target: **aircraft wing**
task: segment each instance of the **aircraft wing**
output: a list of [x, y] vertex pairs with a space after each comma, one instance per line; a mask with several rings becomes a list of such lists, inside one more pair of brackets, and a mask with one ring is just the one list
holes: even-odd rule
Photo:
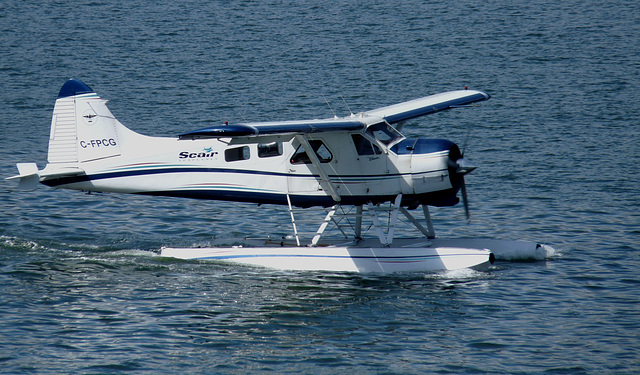
[[433, 95], [401, 103], [368, 111], [363, 113], [366, 118], [367, 116], [382, 118], [391, 124], [434, 113], [440, 111], [467, 105], [477, 102], [490, 99], [490, 95], [484, 92], [475, 90], [458, 90]]
[[323, 119], [292, 121], [260, 122], [233, 124], [220, 124], [185, 133], [179, 135], [179, 139], [230, 138], [241, 138], [245, 140], [249, 138], [261, 138], [268, 136], [304, 134], [338, 131], [353, 131], [362, 130], [372, 123], [384, 120], [392, 124], [444, 110], [467, 105], [489, 99], [490, 95], [481, 91], [471, 90], [457, 90], [433, 95], [389, 106], [380, 108], [343, 118]]
[[352, 119], [326, 119], [324, 120], [284, 121], [274, 122], [264, 122], [233, 124], [225, 124], [217, 125], [193, 131], [179, 135], [179, 139], [223, 138], [279, 135], [288, 134], [302, 134], [317, 133], [335, 131], [348, 131], [361, 130], [366, 127], [366, 123]]

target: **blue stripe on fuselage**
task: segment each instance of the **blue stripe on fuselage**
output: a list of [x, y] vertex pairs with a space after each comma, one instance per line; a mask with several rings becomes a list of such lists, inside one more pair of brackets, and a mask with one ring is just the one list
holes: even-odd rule
[[[170, 168], [160, 168], [120, 171], [114, 172], [107, 172], [85, 175], [62, 177], [43, 181], [43, 184], [52, 187], [76, 183], [115, 178], [160, 174], [183, 173], [230, 173], [270, 176], [300, 178], [319, 178], [319, 175], [305, 175], [249, 170], [238, 169], [186, 167], [172, 167]], [[328, 175], [336, 183], [341, 183], [351, 181], [355, 179], [368, 179], [398, 177], [405, 175], [411, 175], [411, 173], [403, 174], [398, 173], [394, 174], [351, 175]], [[427, 171], [420, 173], [427, 173], [445, 171], [446, 169], [441, 170]]]
[[[305, 175], [300, 175], [272, 172], [207, 168], [157, 168], [145, 170], [135, 170], [101, 173], [90, 175], [64, 177], [42, 181], [45, 185], [53, 187], [91, 181], [115, 178], [172, 173], [245, 173], [259, 175], [306, 178], [319, 176]], [[234, 201], [253, 203], [278, 204], [287, 204], [287, 193], [269, 193], [254, 191], [242, 191], [230, 189], [200, 189], [192, 188], [184, 189], [140, 192], [136, 194], [159, 196], [168, 196], [200, 199]], [[403, 195], [403, 205], [413, 205], [413, 201], [436, 206], [450, 206], [458, 203], [456, 196], [457, 190], [450, 189], [417, 195]], [[292, 205], [300, 207], [325, 206], [331, 206], [336, 203], [330, 196], [306, 195], [290, 195]], [[344, 195], [340, 204], [351, 205], [361, 205], [369, 202], [378, 203], [395, 200], [396, 195], [372, 195], [352, 196]], [[349, 176], [347, 177], [374, 178], [385, 178], [392, 175], [373, 175]], [[402, 177], [401, 173], [393, 176]], [[338, 176], [329, 176], [338, 179]]]

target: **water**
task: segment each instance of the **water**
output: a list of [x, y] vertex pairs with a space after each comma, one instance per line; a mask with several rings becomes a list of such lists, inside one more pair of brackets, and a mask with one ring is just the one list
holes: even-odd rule
[[333, 116], [322, 95], [339, 115], [349, 113], [340, 96], [357, 112], [463, 86], [486, 90], [494, 97], [479, 108], [450, 111], [414, 121], [406, 127], [408, 134], [448, 138], [462, 144], [470, 128], [466, 155], [481, 167], [467, 178], [473, 218], [466, 224], [462, 208], [432, 210], [439, 236], [527, 239], [552, 244], [559, 254], [543, 262], [498, 262], [487, 272], [384, 276], [270, 271], [210, 263], [172, 260], [156, 256], [160, 246], [206, 245], [214, 238], [241, 238], [248, 234], [276, 231], [285, 218], [273, 208], [215, 202], [59, 191], [43, 187], [33, 192], [19, 192], [6, 180], [0, 190], [0, 360], [4, 373], [262, 373], [636, 373], [640, 367], [639, 269], [640, 263], [640, 90], [640, 10], [636, 2], [464, 1], [453, 4], [424, 2], [266, 2], [192, 1], [188, 2], [88, 1], [27, 2], [7, 0], [0, 3], [0, 176], [15, 175], [14, 162], [35, 161], [44, 166], [51, 113], [59, 87], [70, 77], [82, 79], [109, 102], [110, 109], [126, 125], [143, 134], [174, 135], [222, 121], [293, 119]]

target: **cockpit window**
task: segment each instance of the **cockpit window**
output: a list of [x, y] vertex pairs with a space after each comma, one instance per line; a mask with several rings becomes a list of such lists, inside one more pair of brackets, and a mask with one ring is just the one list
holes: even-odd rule
[[352, 134], [352, 138], [358, 155], [377, 155], [382, 153], [379, 147], [373, 144], [366, 138], [360, 134]]
[[[322, 141], [318, 140], [310, 140], [309, 143], [315, 152], [318, 158], [321, 163], [327, 163], [331, 161], [333, 157], [332, 153], [329, 150]], [[291, 159], [291, 164], [310, 164], [311, 162], [304, 148], [304, 146], [300, 145], [294, 154]]]
[[385, 122], [381, 122], [376, 124], [369, 126], [366, 131], [371, 135], [381, 142], [386, 145], [390, 145], [404, 137], [395, 129]]

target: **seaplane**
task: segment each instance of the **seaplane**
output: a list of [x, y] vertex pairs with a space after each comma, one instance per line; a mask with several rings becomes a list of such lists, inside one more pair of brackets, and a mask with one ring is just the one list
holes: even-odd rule
[[[50, 187], [92, 192], [125, 193], [286, 206], [293, 234], [277, 237], [257, 238], [242, 244], [186, 248], [161, 247], [161, 256], [185, 259], [201, 259], [288, 270], [382, 273], [423, 272], [489, 267], [501, 252], [537, 253], [546, 251], [543, 245], [534, 242], [484, 239], [442, 239], [436, 237], [428, 206], [450, 207], [462, 202], [468, 218], [468, 202], [464, 177], [476, 168], [454, 142], [445, 139], [407, 138], [401, 132], [408, 120], [450, 109], [473, 106], [491, 97], [485, 92], [467, 89], [445, 92], [342, 117], [288, 121], [221, 123], [169, 137], [153, 137], [140, 134], [124, 126], [109, 110], [105, 100], [79, 79], [69, 79], [60, 90], [53, 110], [48, 148], [48, 163], [41, 171], [36, 163], [17, 163], [18, 175], [7, 178], [19, 180], [19, 189], [34, 189], [39, 183]], [[315, 232], [306, 236], [297, 229], [298, 218], [311, 208], [324, 210]], [[399, 217], [412, 225], [419, 236], [403, 239], [395, 233]], [[326, 236], [329, 227], [340, 232], [339, 239]]]

